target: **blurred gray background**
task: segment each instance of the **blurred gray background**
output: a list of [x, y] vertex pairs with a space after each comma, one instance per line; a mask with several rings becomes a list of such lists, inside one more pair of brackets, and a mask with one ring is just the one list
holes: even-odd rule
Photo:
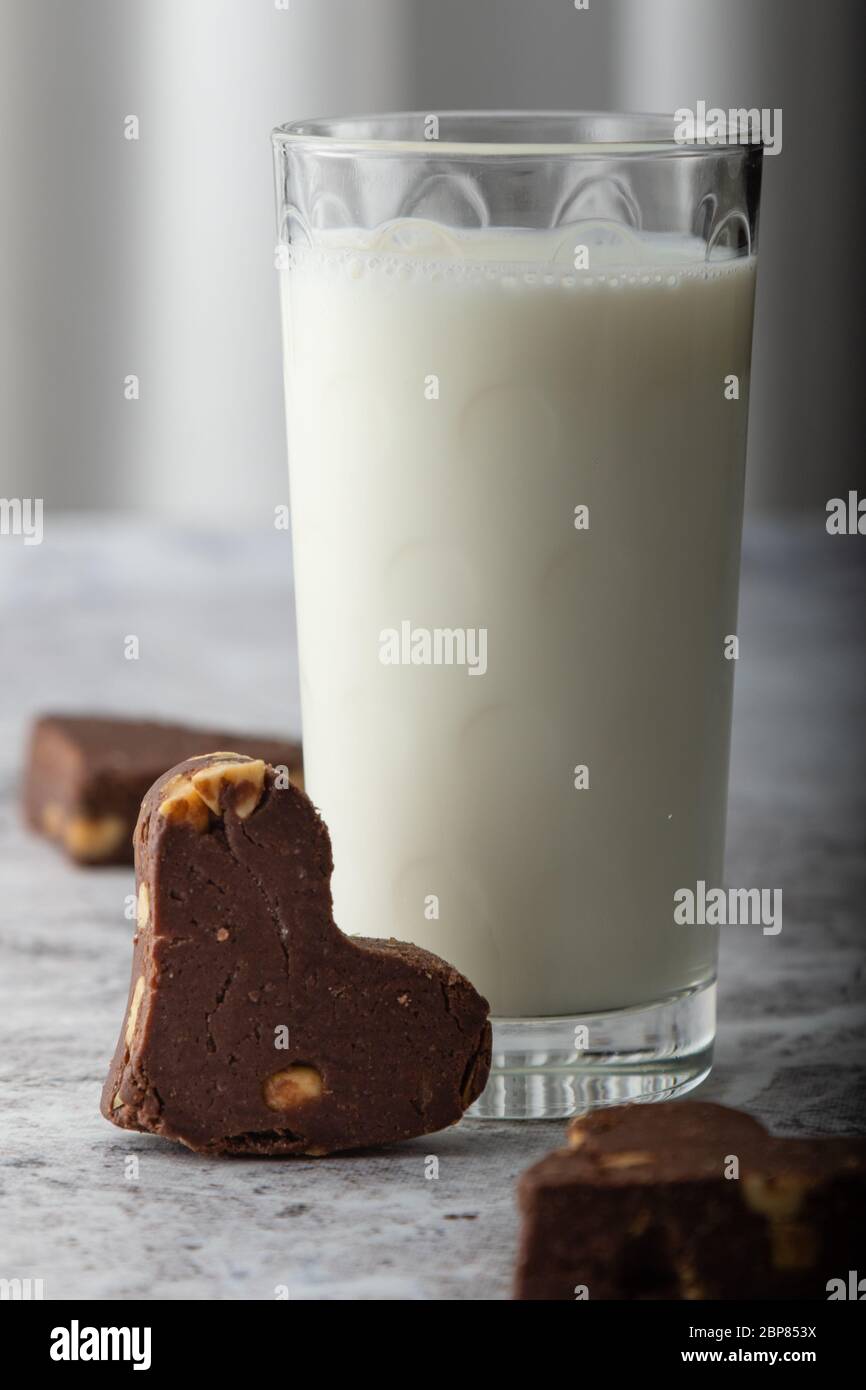
[[[47, 509], [121, 509], [190, 521], [264, 521], [287, 495], [269, 136], [273, 124], [305, 115], [379, 109], [508, 106], [671, 110], [704, 98], [710, 105], [784, 108], [784, 152], [766, 160], [750, 441], [749, 498], [752, 510], [823, 510], [827, 498], [863, 485], [859, 376], [852, 346], [860, 338], [863, 257], [855, 246], [859, 178], [854, 104], [860, 88], [856, 0], [590, 0], [587, 12], [556, 0], [287, 0], [180, 0], [0, 0], [0, 238], [0, 496], [43, 496]], [[124, 378], [140, 377], [140, 400], [124, 400]], [[126, 116], [139, 117], [140, 139], [124, 139]]]

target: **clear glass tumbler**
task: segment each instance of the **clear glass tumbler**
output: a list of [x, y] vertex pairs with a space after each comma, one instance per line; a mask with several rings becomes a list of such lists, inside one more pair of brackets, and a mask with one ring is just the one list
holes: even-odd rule
[[722, 882], [761, 156], [758, 145], [679, 143], [673, 117], [539, 112], [408, 114], [299, 122], [274, 131], [292, 514], [306, 784], [333, 835], [335, 919], [348, 933], [409, 939], [452, 961], [492, 1002], [495, 1067], [475, 1115], [554, 1117], [628, 1099], [658, 1099], [692, 1087], [708, 1073], [715, 1027], [716, 929], [676, 922], [675, 893]]

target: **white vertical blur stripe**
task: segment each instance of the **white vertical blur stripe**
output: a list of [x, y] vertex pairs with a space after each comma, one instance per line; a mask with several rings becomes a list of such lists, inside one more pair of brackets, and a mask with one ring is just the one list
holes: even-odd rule
[[[43, 495], [48, 507], [132, 507], [206, 521], [215, 517], [261, 519], [287, 494], [276, 273], [273, 268], [274, 206], [269, 131], [279, 121], [312, 114], [405, 106], [409, 95], [411, 30], [404, 0], [290, 0], [287, 12], [264, 0], [0, 0], [0, 186], [3, 192], [0, 327], [0, 495]], [[122, 385], [128, 372], [140, 376], [141, 399], [126, 403]], [[132, 113], [142, 122], [138, 143], [123, 138], [123, 120]]]
[[782, 110], [783, 152], [765, 160], [761, 206], [759, 262], [749, 432], [748, 499], [755, 508], [810, 508], [822, 515], [826, 500], [864, 483], [859, 404], [862, 395], [858, 359], [849, 346], [859, 333], [864, 261], [860, 251], [860, 166], [862, 159], [855, 143], [860, 126], [862, 78], [859, 4], [787, 0], [621, 0], [617, 7], [619, 67], [616, 103], [632, 109], [674, 110], [703, 100], [723, 108], [755, 107]]
[[621, 96], [632, 109], [672, 110], [681, 105], [693, 105], [698, 96], [727, 106], [735, 102], [731, 84], [748, 85], [754, 50], [749, 38], [754, 29], [754, 0], [669, 0], [621, 0], [615, 10], [618, 26], [619, 79]]
[[135, 169], [122, 135], [122, 118], [131, 93], [138, 94], [136, 20], [141, 7], [124, 0], [26, 0], [0, 0], [0, 380], [0, 494], [44, 496], [46, 511], [77, 504], [111, 506], [124, 496], [124, 433], [136, 420], [123, 414], [122, 380], [127, 356], [128, 305], [125, 297], [138, 247], [126, 212], [135, 189]]
[[142, 425], [133, 499], [151, 510], [207, 519], [243, 516], [265, 520], [287, 495], [277, 283], [273, 262], [275, 227], [270, 131], [277, 122], [308, 115], [405, 104], [407, 30], [400, 0], [291, 0], [288, 12], [277, 9], [272, 0], [150, 0], [143, 8], [143, 88], [139, 100], [142, 124], [140, 213], [146, 232], [138, 278]]

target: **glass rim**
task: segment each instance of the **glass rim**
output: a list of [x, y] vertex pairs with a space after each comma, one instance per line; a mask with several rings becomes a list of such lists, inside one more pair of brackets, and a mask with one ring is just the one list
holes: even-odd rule
[[[613, 157], [703, 157], [747, 152], [761, 147], [760, 138], [743, 138], [741, 126], [727, 123], [723, 134], [714, 134], [711, 140], [696, 133], [690, 138], [675, 135], [679, 122], [677, 113], [553, 109], [521, 110], [493, 109], [449, 109], [438, 112], [402, 111], [306, 118], [279, 125], [272, 130], [273, 144], [322, 155], [372, 154], [465, 157], [502, 161], [516, 157], [608, 158]], [[571, 125], [571, 139], [470, 138], [450, 139], [422, 138], [417, 134], [433, 119], [439, 122], [458, 122], [465, 127], [524, 127], [526, 135], [559, 125], [564, 135]], [[589, 128], [585, 138], [573, 138], [578, 125]]]

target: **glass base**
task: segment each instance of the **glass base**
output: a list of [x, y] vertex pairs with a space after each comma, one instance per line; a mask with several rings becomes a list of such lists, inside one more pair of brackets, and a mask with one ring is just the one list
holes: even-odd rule
[[595, 1107], [665, 1100], [693, 1089], [710, 1073], [715, 1032], [716, 986], [714, 980], [648, 1006], [570, 1017], [510, 1019], [493, 1019], [493, 1064], [486, 1089], [466, 1114], [474, 1118], [507, 1119], [554, 1119], [575, 1116]]

